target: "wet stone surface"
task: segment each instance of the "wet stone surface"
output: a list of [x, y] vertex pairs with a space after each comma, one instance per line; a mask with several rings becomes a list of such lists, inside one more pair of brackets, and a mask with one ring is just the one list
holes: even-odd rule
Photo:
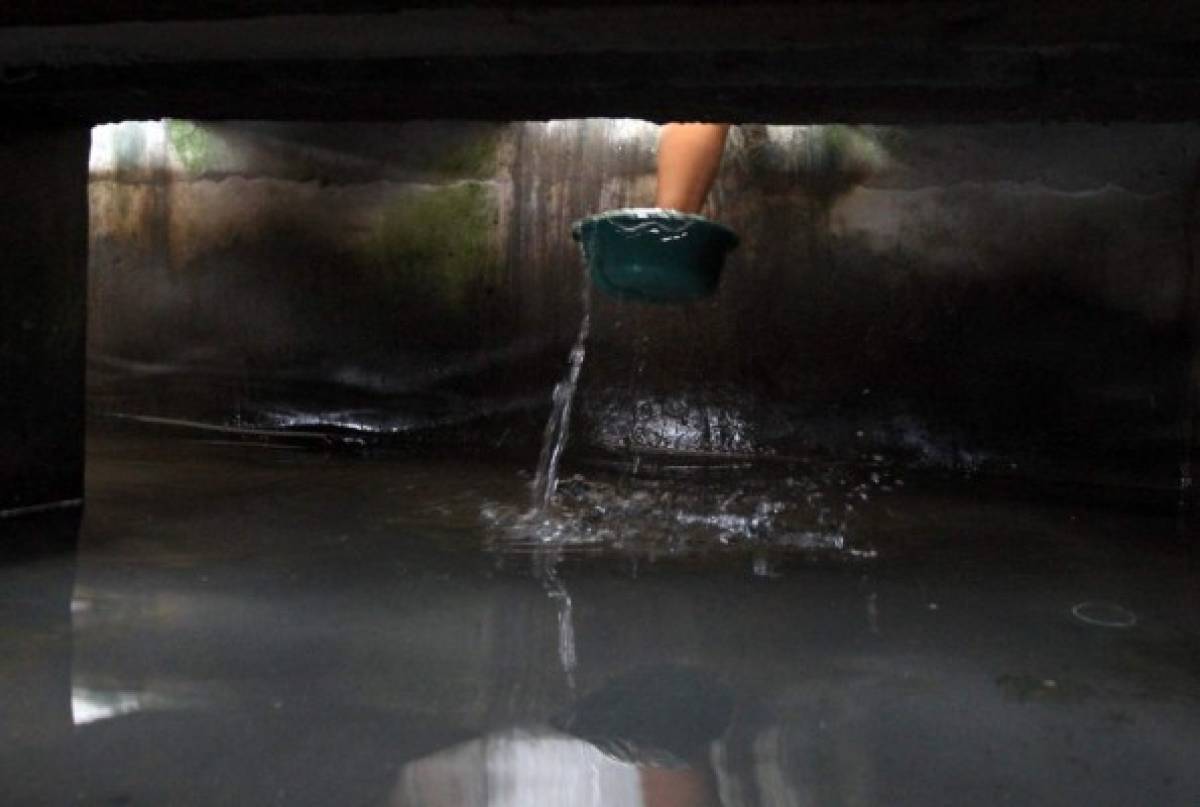
[[[552, 505], [538, 518], [528, 516], [533, 465], [426, 456], [346, 457], [275, 447], [94, 435], [89, 450], [88, 505], [77, 548], [0, 565], [0, 637], [4, 644], [0, 775], [6, 804], [684, 805], [913, 804], [1191, 805], [1200, 789], [1193, 748], [1200, 725], [1200, 589], [1191, 542], [1174, 518], [1003, 498], [972, 483], [899, 476], [884, 466], [703, 465], [647, 456], [637, 467], [566, 466]], [[26, 525], [27, 534], [74, 534], [70, 519]]]

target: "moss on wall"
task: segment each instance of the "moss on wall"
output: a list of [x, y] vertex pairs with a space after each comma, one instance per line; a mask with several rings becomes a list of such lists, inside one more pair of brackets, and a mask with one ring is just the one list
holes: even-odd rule
[[471, 320], [479, 294], [496, 273], [500, 263], [498, 244], [498, 205], [492, 185], [486, 183], [466, 182], [437, 187], [406, 190], [380, 211], [375, 228], [366, 239], [361, 253], [367, 279], [384, 298], [450, 326], [462, 327]]
[[483, 178], [492, 176], [498, 171], [502, 131], [500, 127], [496, 127], [479, 131], [470, 131], [467, 136], [450, 143], [437, 157], [434, 167], [436, 172], [448, 177]]
[[167, 135], [171, 151], [188, 173], [194, 175], [202, 174], [211, 169], [223, 153], [224, 149], [220, 141], [203, 127], [191, 121], [170, 119], [166, 123]]

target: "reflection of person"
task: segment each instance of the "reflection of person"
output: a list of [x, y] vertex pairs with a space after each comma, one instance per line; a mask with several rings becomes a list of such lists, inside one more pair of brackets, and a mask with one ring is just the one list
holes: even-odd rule
[[554, 725], [497, 732], [404, 765], [392, 799], [392, 807], [502, 807], [530, 805], [561, 807], [719, 807], [718, 774], [712, 763], [714, 745], [726, 731], [732, 716], [732, 693], [701, 671], [675, 665], [639, 669], [616, 677], [572, 706]]
[[621, 760], [605, 753], [590, 742], [547, 728], [498, 732], [405, 765], [391, 800], [392, 807], [525, 807], [532, 804], [559, 807], [719, 807], [714, 775], [707, 764], [663, 766]]
[[671, 123], [662, 127], [658, 156], [658, 186], [655, 206], [686, 213], [699, 213], [716, 178], [730, 128], [730, 124], [690, 123]]

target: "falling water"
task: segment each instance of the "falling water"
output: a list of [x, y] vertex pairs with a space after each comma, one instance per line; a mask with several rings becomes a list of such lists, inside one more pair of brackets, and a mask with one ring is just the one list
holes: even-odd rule
[[590, 284], [585, 276], [582, 285], [582, 320], [576, 341], [569, 355], [567, 375], [555, 387], [552, 398], [553, 408], [545, 428], [537, 473], [534, 483], [532, 505], [535, 512], [543, 511], [549, 504], [556, 490], [559, 466], [567, 442], [572, 404], [585, 355], [586, 342], [590, 328]]
[[[542, 513], [548, 506], [556, 490], [560, 462], [567, 443], [572, 405], [586, 351], [586, 342], [590, 328], [590, 284], [585, 274], [582, 284], [582, 318], [578, 334], [569, 356], [567, 373], [554, 389], [552, 411], [545, 428], [542, 447], [533, 488], [532, 514]], [[558, 547], [547, 547], [542, 552], [542, 573], [543, 585], [549, 597], [558, 603], [558, 654], [569, 688], [574, 692], [576, 660], [572, 597], [557, 572]]]

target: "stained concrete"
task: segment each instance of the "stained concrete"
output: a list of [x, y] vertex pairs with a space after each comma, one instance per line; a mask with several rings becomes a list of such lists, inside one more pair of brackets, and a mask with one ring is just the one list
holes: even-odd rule
[[[874, 557], [814, 553], [774, 532], [649, 552], [638, 540], [639, 520], [609, 519], [629, 529], [623, 546], [530, 549], [491, 530], [485, 508], [526, 503], [522, 466], [449, 457], [367, 462], [292, 451], [97, 436], [91, 444], [87, 514], [78, 552], [44, 568], [77, 580], [69, 604], [61, 588], [38, 590], [59, 627], [32, 627], [19, 616], [37, 610], [14, 581], [36, 577], [30, 564], [0, 566], [0, 628], [59, 664], [26, 675], [30, 651], [6, 655], [4, 696], [27, 697], [22, 722], [5, 724], [0, 756], [6, 799], [23, 804], [411, 804], [412, 787], [481, 777], [471, 748], [526, 749], [525, 763], [496, 752], [491, 773], [518, 782], [571, 770], [572, 758], [655, 771], [695, 771], [726, 807], [797, 804], [1192, 804], [1198, 788], [1193, 739], [1200, 728], [1200, 630], [1196, 566], [1172, 519], [956, 493], [926, 484], [874, 495], [845, 526], [850, 542], [876, 549]], [[709, 514], [747, 478], [746, 471], [707, 478]], [[632, 475], [606, 505], [683, 481]], [[528, 738], [546, 736], [571, 751], [550, 768]], [[574, 690], [561, 660], [564, 624], [573, 631]], [[785, 501], [803, 495], [779, 481], [771, 495]], [[75, 729], [61, 730], [67, 703]], [[546, 790], [518, 795], [537, 804]]]
[[5, 194], [0, 222], [0, 377], [0, 518], [8, 511], [55, 505], [81, 497], [83, 466], [84, 364], [87, 246], [87, 129], [4, 129], [0, 134], [0, 172], [5, 178]]
[[[859, 462], [879, 456], [915, 467], [1002, 476], [1044, 484], [1092, 484], [1175, 508], [1195, 438], [1193, 381], [1194, 197], [1200, 135], [1188, 125], [738, 126], [708, 212], [743, 235], [717, 297], [677, 310], [597, 298], [569, 461], [630, 460], [647, 452], [815, 458]], [[651, 203], [657, 127], [646, 121], [594, 119], [488, 125], [447, 122], [377, 126], [165, 121], [98, 128], [92, 162], [91, 383], [94, 413], [197, 421], [212, 426], [335, 433], [382, 447], [433, 441], [534, 457], [552, 387], [578, 327], [581, 270], [569, 223], [600, 209]]]

